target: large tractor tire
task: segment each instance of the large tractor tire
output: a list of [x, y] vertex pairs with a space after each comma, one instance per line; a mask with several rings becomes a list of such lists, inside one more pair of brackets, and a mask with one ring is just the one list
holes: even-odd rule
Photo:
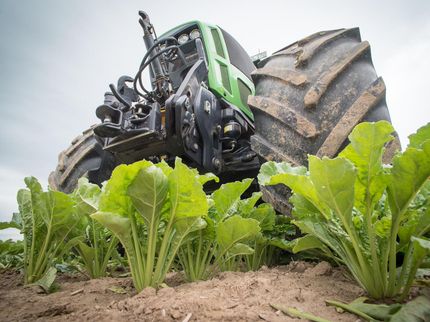
[[73, 140], [70, 147], [59, 154], [57, 168], [49, 175], [49, 184], [52, 189], [68, 193], [72, 192], [76, 188], [79, 178], [83, 177], [87, 177], [91, 183], [100, 184], [110, 177], [112, 171], [116, 165], [114, 156], [108, 152], [104, 151], [101, 144], [97, 139], [91, 127]]
[[[252, 149], [264, 160], [287, 161], [295, 165], [307, 165], [307, 154], [334, 157], [348, 144], [348, 137], [354, 126], [363, 121], [391, 120], [385, 98], [385, 85], [382, 79], [377, 76], [372, 62], [369, 43], [361, 40], [359, 28], [319, 32], [292, 44], [262, 61], [259, 67], [252, 75], [256, 88], [255, 96], [249, 96], [248, 103], [254, 113], [256, 133], [251, 139]], [[288, 190], [279, 186], [262, 187], [264, 199], [282, 213], [289, 213]], [[396, 139], [386, 150], [387, 159], [401, 146]]]

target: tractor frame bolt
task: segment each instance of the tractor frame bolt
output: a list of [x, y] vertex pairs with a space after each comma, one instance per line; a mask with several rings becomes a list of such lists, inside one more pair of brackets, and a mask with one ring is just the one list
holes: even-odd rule
[[210, 114], [211, 104], [208, 100], [205, 100], [204, 105], [204, 111], [209, 114]]
[[215, 168], [218, 169], [220, 168], [221, 164], [220, 160], [217, 158], [213, 158], [212, 163]]

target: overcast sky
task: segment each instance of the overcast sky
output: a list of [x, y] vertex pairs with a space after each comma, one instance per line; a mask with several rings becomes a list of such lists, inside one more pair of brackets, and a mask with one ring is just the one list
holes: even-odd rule
[[[58, 153], [67, 147], [71, 140], [90, 125], [96, 123], [95, 109], [101, 102], [110, 82], [114, 83], [122, 75], [134, 76], [144, 51], [137, 11], [146, 10], [159, 34], [181, 23], [196, 19], [218, 24], [234, 36], [251, 55], [263, 51], [272, 52], [314, 32], [347, 27], [360, 27], [362, 39], [371, 43], [373, 60], [377, 73], [384, 78], [387, 88], [387, 100], [393, 123], [405, 145], [407, 136], [419, 127], [430, 121], [430, 108], [427, 95], [430, 91], [430, 1], [357, 1], [231, 1], [134, 1], [78, 0], [72, 1], [44, 0], [32, 1], [0, 0], [0, 221], [7, 221], [16, 209], [16, 191], [23, 186], [23, 177], [30, 175], [36, 176], [46, 187], [48, 174], [56, 167]], [[14, 231], [0, 231], [0, 239], [17, 236]]]

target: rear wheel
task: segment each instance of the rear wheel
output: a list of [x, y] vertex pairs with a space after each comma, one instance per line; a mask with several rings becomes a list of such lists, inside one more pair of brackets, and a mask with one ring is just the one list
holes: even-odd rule
[[82, 177], [87, 177], [89, 181], [100, 185], [104, 181], [110, 178], [111, 173], [115, 166], [115, 158], [111, 153], [104, 151], [102, 145], [97, 139], [91, 127], [90, 128], [74, 139], [69, 148], [59, 154], [57, 168], [49, 175], [49, 184], [52, 189], [69, 193], [73, 191], [77, 185], [77, 181]]
[[[256, 87], [256, 94], [248, 98], [248, 103], [254, 113], [256, 133], [251, 139], [252, 148], [264, 160], [287, 161], [296, 165], [306, 165], [308, 154], [333, 157], [345, 147], [348, 141], [347, 137], [356, 124], [365, 121], [390, 120], [385, 98], [385, 85], [382, 79], [377, 76], [372, 62], [369, 43], [361, 40], [359, 28], [319, 32], [303, 39], [275, 53], [270, 57], [264, 60], [252, 76]], [[289, 205], [287, 199], [288, 191], [284, 188], [276, 187], [262, 187], [265, 200], [273, 205], [278, 211], [289, 213]], [[396, 149], [400, 148], [399, 141], [395, 140], [387, 149], [386, 157], [390, 158]]]

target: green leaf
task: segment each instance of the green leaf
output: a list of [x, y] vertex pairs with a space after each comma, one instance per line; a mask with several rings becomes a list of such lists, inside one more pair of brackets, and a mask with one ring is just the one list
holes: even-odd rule
[[[316, 208], [312, 202], [307, 198], [299, 193], [295, 193], [290, 197], [289, 202], [294, 206], [293, 208], [292, 215], [293, 213], [293, 218], [299, 218], [306, 217], [311, 215], [313, 216], [317, 216], [321, 215], [321, 213], [318, 208]], [[316, 191], [314, 191], [314, 196], [312, 196], [313, 199], [313, 197], [317, 198], [316, 193]], [[329, 216], [324, 216], [324, 219], [328, 219], [331, 217]], [[320, 207], [324, 207], [326, 206], [322, 204], [322, 202]], [[329, 213], [329, 210], [326, 212]], [[317, 203], [321, 203], [319, 202], [317, 201]]]
[[208, 204], [205, 192], [204, 194], [202, 185], [196, 177], [194, 172], [182, 163], [181, 159], [177, 158], [175, 162], [175, 168], [169, 176], [168, 186], [170, 197], [170, 216], [177, 217], [188, 217], [205, 216], [208, 211]]
[[258, 208], [254, 208], [246, 215], [242, 214], [242, 217], [247, 218], [252, 218], [256, 220], [260, 223], [260, 227], [262, 232], [267, 231], [272, 231], [274, 228], [276, 217], [276, 213], [272, 206], [269, 204], [262, 204], [257, 207]]
[[76, 214], [74, 210], [74, 204], [73, 200], [70, 195], [67, 195], [61, 192], [55, 191], [49, 191], [43, 194], [46, 198], [46, 208], [42, 210], [45, 212], [50, 212], [47, 216], [48, 220], [48, 226], [52, 225], [53, 234], [58, 234], [62, 237], [66, 237], [62, 234], [66, 233], [70, 233], [70, 228], [74, 226], [77, 222], [77, 218]]
[[[329, 257], [333, 257], [331, 251], [327, 249], [327, 247], [335, 252], [345, 263], [350, 268], [354, 269], [354, 263], [348, 262], [347, 251], [351, 247], [351, 242], [350, 238], [346, 232], [332, 222], [321, 222], [318, 217], [311, 216], [298, 220], [291, 221], [303, 232], [314, 236], [322, 242], [326, 247], [319, 247], [324, 255]], [[293, 243], [293, 248], [294, 246], [294, 240]]]
[[336, 301], [328, 300], [325, 302], [329, 305], [335, 306], [363, 318], [367, 321], [391, 321], [390, 317], [401, 308], [402, 305], [396, 303], [391, 305], [381, 304], [374, 304], [364, 303], [368, 299], [365, 297], [360, 297], [349, 303], [340, 302]]
[[[45, 225], [49, 225], [51, 217], [51, 204], [52, 198], [49, 198], [48, 193], [44, 193], [41, 186], [35, 177], [26, 177], [24, 180], [29, 190], [29, 194], [24, 197], [28, 200], [24, 201], [30, 203], [28, 211], [29, 212], [24, 215], [28, 216], [33, 217], [34, 220], [38, 222], [37, 224]], [[57, 195], [61, 195], [60, 193]]]
[[84, 259], [84, 263], [93, 263], [95, 259], [95, 249], [87, 245], [81, 241], [79, 241], [78, 244], [79, 249], [81, 254]]
[[198, 170], [194, 168], [190, 168], [190, 169], [194, 174], [200, 183], [203, 185], [208, 182], [211, 181], [219, 182], [219, 178], [215, 175], [212, 173], [210, 173], [200, 174]]
[[392, 180], [388, 187], [388, 198], [394, 222], [401, 219], [396, 218], [403, 214], [409, 204], [414, 198], [429, 177], [430, 175], [430, 141], [427, 141], [422, 144], [422, 149], [411, 148], [407, 148], [405, 152], [394, 157], [393, 160], [393, 166], [391, 170], [391, 174]]
[[11, 221], [7, 222], [0, 222], [0, 230], [12, 228], [21, 230], [22, 228], [22, 221], [21, 214], [19, 213], [13, 213]]
[[406, 321], [411, 322], [424, 322], [430, 320], [430, 298], [423, 296], [418, 296], [418, 297], [407, 303], [402, 306], [400, 310], [396, 313], [392, 315], [389, 321], [392, 322], [402, 322]]
[[391, 134], [395, 131], [392, 126], [388, 121], [380, 121], [376, 123], [362, 123], [356, 126], [349, 136], [350, 144], [340, 153], [340, 157], [346, 158], [352, 162], [357, 169], [357, 179], [355, 183], [355, 206], [364, 214], [371, 213], [375, 205], [379, 200], [384, 192], [388, 181], [382, 165], [382, 158], [384, 151], [384, 146], [394, 138]]
[[398, 235], [400, 240], [399, 245], [399, 250], [403, 251], [409, 243], [412, 236], [418, 237], [423, 236], [430, 231], [430, 208], [426, 208], [421, 211], [415, 210], [410, 211], [406, 212], [405, 216], [406, 220], [400, 225]]
[[166, 177], [168, 177], [173, 170], [173, 168], [168, 165], [163, 159], [162, 161], [154, 165], [156, 166], [156, 167], [161, 169]]
[[98, 211], [90, 216], [97, 221], [102, 225], [113, 232], [117, 237], [125, 248], [130, 250], [134, 248], [131, 236], [131, 226], [130, 219], [114, 213]]
[[287, 162], [283, 162], [279, 163], [272, 161], [270, 161], [265, 163], [261, 166], [260, 171], [258, 177], [258, 181], [260, 185], [271, 185], [271, 178], [276, 175], [286, 173], [298, 175], [302, 175], [306, 174], [307, 170], [305, 167], [294, 167]]
[[389, 287], [391, 291], [395, 287], [396, 291], [403, 289], [402, 297], [405, 297], [411, 286], [416, 271], [419, 267], [416, 267], [418, 250], [414, 249], [412, 260], [410, 257], [412, 245], [409, 245], [405, 261], [402, 266], [402, 272], [399, 279], [396, 275], [396, 266], [397, 236], [400, 226], [409, 207], [426, 183], [430, 175], [430, 140], [426, 140], [422, 145], [422, 149], [408, 147], [404, 153], [396, 155], [393, 159], [393, 166], [391, 170], [391, 181], [388, 187], [388, 202], [390, 207], [392, 219], [389, 261]]
[[430, 240], [425, 238], [411, 237], [411, 242], [413, 243], [415, 256], [417, 261], [421, 261], [426, 256], [430, 253]]
[[207, 221], [200, 217], [179, 217], [175, 222], [175, 228], [179, 238], [180, 237], [186, 236], [193, 232], [203, 229], [204, 229], [208, 226]]
[[369, 304], [364, 302], [368, 299], [365, 297], [360, 297], [350, 303], [350, 306], [362, 312], [363, 312], [372, 317], [379, 320], [389, 320], [390, 316], [399, 310], [403, 305], [396, 303], [390, 305], [384, 304]]
[[243, 216], [245, 216], [249, 214], [254, 208], [256, 204], [260, 199], [263, 193], [259, 192], [253, 192], [250, 198], [240, 200], [238, 203], [237, 212]]
[[82, 236], [77, 236], [66, 240], [68, 241], [60, 245], [62, 246], [62, 247], [59, 253], [59, 254], [58, 258], [62, 258], [67, 254], [69, 253], [71, 248], [76, 247], [79, 243], [80, 242], [84, 241], [84, 237]]
[[0, 268], [17, 268], [19, 269], [23, 267], [23, 263], [24, 245], [22, 241], [13, 241], [9, 239], [4, 241], [0, 240]]
[[[281, 171], [290, 171], [288, 172], [282, 172], [270, 177], [270, 181], [265, 184], [270, 185], [283, 184], [290, 188], [295, 193], [300, 196], [300, 203], [313, 213], [319, 213], [328, 219], [331, 215], [331, 210], [325, 203], [321, 201], [311, 180], [304, 167], [283, 167]], [[296, 201], [298, 204], [299, 200]]]
[[[31, 254], [31, 248], [32, 244], [36, 245], [40, 245], [43, 241], [42, 240], [42, 234], [46, 234], [46, 228], [43, 224], [40, 217], [33, 217], [33, 212], [32, 208], [31, 195], [30, 191], [26, 189], [20, 189], [17, 194], [17, 199], [19, 210], [20, 216], [21, 214], [22, 224], [21, 232], [24, 236], [24, 248], [28, 249], [24, 261], [29, 264], [30, 258], [35, 258], [38, 254]], [[25, 283], [29, 282], [27, 276], [25, 276]], [[30, 270], [28, 268], [24, 268], [24, 273], [26, 270]], [[38, 234], [34, 231], [38, 231], [41, 233]]]
[[397, 287], [399, 291], [403, 288], [402, 299], [404, 299], [407, 295], [409, 290], [412, 285], [415, 278], [417, 272], [421, 264], [426, 257], [430, 255], [430, 240], [423, 237], [419, 238], [413, 236], [410, 243], [408, 248], [402, 265], [402, 269], [400, 275], [397, 279]]
[[[391, 134], [395, 131], [391, 124], [387, 121], [372, 122], [364, 122], [357, 125], [348, 137], [352, 150], [356, 153], [353, 158], [360, 158], [356, 160], [358, 165], [359, 164], [364, 161], [364, 164], [377, 165], [381, 157], [380, 153], [384, 146], [394, 138]], [[345, 152], [343, 151], [340, 156], [345, 157]]]
[[310, 178], [314, 185], [316, 191], [320, 200], [324, 201], [324, 203], [334, 211], [334, 213], [348, 225], [352, 226], [352, 210], [354, 202], [354, 184], [356, 176], [355, 169], [351, 162], [343, 158], [329, 159], [325, 157], [321, 159], [313, 156], [309, 156], [309, 160]]
[[123, 164], [116, 167], [112, 173], [111, 177], [106, 184], [100, 197], [99, 207], [99, 211], [115, 213], [122, 216], [127, 216], [132, 210], [133, 206], [130, 198], [127, 193], [128, 186], [131, 184], [141, 169], [144, 169], [153, 165], [151, 162], [144, 160], [128, 165]]
[[216, 232], [215, 229], [215, 221], [211, 218], [207, 216], [204, 218], [207, 223], [207, 225], [205, 229], [204, 230], [204, 235], [205, 239], [212, 241], [216, 240], [215, 239]]
[[83, 177], [78, 180], [78, 186], [73, 193], [73, 198], [75, 199], [76, 205], [78, 212], [82, 214], [89, 215], [95, 212], [99, 207], [99, 203], [101, 192], [101, 190], [99, 186], [95, 184], [89, 183], [88, 179]]
[[299, 252], [317, 248], [318, 249], [324, 249], [325, 247], [324, 243], [321, 242], [318, 238], [313, 235], [305, 235], [305, 236], [295, 239], [292, 243], [292, 249], [293, 253], [297, 253]]
[[430, 140], [430, 123], [428, 123], [424, 126], [423, 126], [417, 130], [417, 132], [408, 136], [409, 140], [409, 144], [408, 147], [414, 148], [418, 148], [418, 149], [422, 148], [422, 145], [425, 141]]
[[11, 222], [0, 222], [0, 230], [12, 228], [19, 229], [22, 227], [14, 222], [10, 221]]
[[419, 237], [428, 235], [430, 231], [430, 180], [427, 180], [417, 194], [414, 200], [410, 204], [404, 216], [403, 216], [405, 220], [402, 221], [400, 225], [398, 234], [400, 241], [399, 250], [402, 251], [406, 248], [410, 241], [411, 236]]
[[13, 213], [11, 222], [13, 222], [16, 226], [20, 226], [19, 227], [18, 229], [22, 230], [22, 224], [23, 226], [21, 214], [19, 212], [17, 213]]
[[6, 240], [0, 240], [0, 254], [9, 253], [14, 254], [18, 254], [23, 252], [23, 248], [22, 241], [14, 241], [10, 239]]
[[383, 216], [380, 220], [376, 220], [374, 224], [374, 229], [377, 236], [382, 239], [386, 239], [389, 237], [391, 229], [392, 222], [390, 217], [386, 216], [384, 218]]
[[283, 250], [292, 251], [293, 243], [293, 241], [288, 241], [284, 239], [276, 237], [269, 239], [269, 244], [273, 246], [277, 247]]
[[202, 175], [198, 175], [198, 178], [199, 182], [203, 185], [210, 181], [212, 181], [219, 182], [219, 178], [215, 175], [212, 173], [206, 173]]
[[274, 229], [270, 232], [270, 236], [274, 237], [289, 238], [293, 237], [297, 235], [297, 230], [295, 225], [291, 222], [292, 218], [290, 216], [276, 215]]
[[242, 181], [238, 181], [224, 184], [217, 190], [211, 195], [215, 203], [215, 207], [220, 218], [224, 218], [229, 216], [236, 212], [240, 204], [242, 194], [249, 188], [253, 180], [251, 179], [245, 179]]
[[161, 169], [154, 166], [151, 166], [146, 168], [141, 169], [128, 188], [128, 195], [131, 199], [134, 206], [139, 213], [143, 218], [148, 228], [151, 227], [151, 223], [159, 219], [164, 202], [167, 196], [168, 182], [167, 178]]
[[228, 251], [236, 244], [241, 242], [245, 242], [249, 240], [254, 238], [260, 231], [259, 221], [249, 218], [243, 218], [238, 215], [234, 215], [221, 222], [220, 222], [216, 228], [216, 238], [217, 242], [224, 251]]
[[228, 253], [228, 257], [230, 258], [235, 256], [244, 255], [251, 255], [254, 253], [254, 249], [247, 245], [242, 243], [238, 243], [229, 249]]

